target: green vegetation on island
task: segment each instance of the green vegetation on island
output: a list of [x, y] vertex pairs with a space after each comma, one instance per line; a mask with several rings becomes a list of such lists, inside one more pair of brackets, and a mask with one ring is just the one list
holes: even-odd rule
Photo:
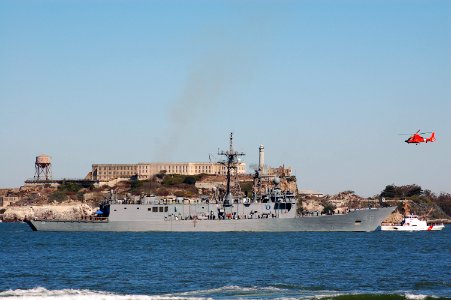
[[451, 194], [445, 193], [441, 193], [437, 195], [429, 190], [423, 190], [420, 186], [415, 184], [399, 186], [393, 185], [387, 185], [378, 197], [390, 203], [396, 203], [398, 210], [401, 214], [406, 214], [406, 207], [405, 203], [407, 202], [409, 207], [410, 212], [420, 215], [427, 216], [430, 218], [449, 218], [451, 215]]

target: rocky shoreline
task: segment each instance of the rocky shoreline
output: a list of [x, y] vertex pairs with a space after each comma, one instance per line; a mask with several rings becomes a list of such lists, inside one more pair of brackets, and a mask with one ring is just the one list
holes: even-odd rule
[[17, 206], [13, 206], [7, 207], [3, 214], [3, 222], [10, 222], [23, 221], [35, 219], [47, 219], [70, 220], [76, 220], [95, 214], [96, 209], [84, 203], [79, 203], [70, 202], [57, 205], [49, 205]]

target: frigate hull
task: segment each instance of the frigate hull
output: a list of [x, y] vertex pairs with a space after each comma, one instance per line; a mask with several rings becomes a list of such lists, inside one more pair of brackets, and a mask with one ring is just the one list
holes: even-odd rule
[[139, 218], [129, 219], [123, 217], [112, 218], [101, 221], [82, 221], [38, 220], [27, 221], [31, 228], [36, 231], [92, 231], [143, 232], [147, 231], [182, 232], [231, 232], [238, 231], [261, 232], [285, 232], [308, 231], [374, 231], [378, 228], [382, 221], [388, 217], [394, 209], [394, 207], [385, 207], [387, 208], [367, 209], [357, 210], [344, 214], [295, 217], [242, 219], [186, 219], [182, 220], [173, 218], [144, 220]]

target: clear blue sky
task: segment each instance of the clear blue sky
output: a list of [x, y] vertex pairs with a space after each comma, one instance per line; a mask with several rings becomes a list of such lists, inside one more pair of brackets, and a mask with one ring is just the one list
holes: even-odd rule
[[[436, 193], [451, 191], [451, 1], [360, 1], [319, 0], [303, 1], [181, 1], [32, 1], [2, 0], [0, 8], [0, 187], [20, 186], [25, 179], [33, 177], [35, 156], [44, 153], [52, 156], [54, 177], [84, 177], [94, 163], [126, 163], [164, 161], [208, 161], [208, 154], [227, 147], [229, 131], [235, 132], [236, 149], [247, 153], [245, 160], [249, 165], [258, 162], [258, 145], [265, 145], [266, 162], [274, 167], [283, 164], [293, 167], [300, 187], [331, 194], [350, 189], [361, 195], [370, 196], [380, 192], [388, 184], [417, 184]], [[437, 132], [437, 143], [408, 146], [400, 134], [419, 130]]]

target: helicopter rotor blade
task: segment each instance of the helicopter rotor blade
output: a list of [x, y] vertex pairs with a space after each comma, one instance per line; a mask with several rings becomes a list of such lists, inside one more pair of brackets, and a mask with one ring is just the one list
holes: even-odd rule
[[420, 130], [416, 131], [418, 132], [412, 133], [401, 133], [397, 135], [410, 135], [421, 134], [419, 135], [424, 134], [430, 134], [433, 132], [420, 132]]

